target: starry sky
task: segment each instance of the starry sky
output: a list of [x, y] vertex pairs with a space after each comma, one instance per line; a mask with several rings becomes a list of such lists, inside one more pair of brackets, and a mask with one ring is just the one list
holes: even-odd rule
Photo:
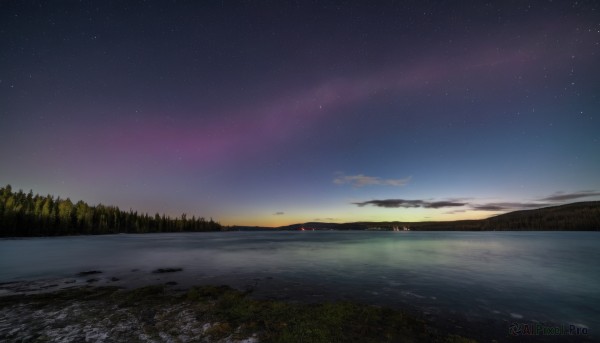
[[226, 225], [281, 225], [312, 221], [340, 222], [397, 220], [406, 221], [476, 219], [520, 209], [600, 199], [600, 6], [595, 1], [379, 1], [0, 1], [0, 184], [97, 204], [109, 204], [142, 212], [211, 217]]

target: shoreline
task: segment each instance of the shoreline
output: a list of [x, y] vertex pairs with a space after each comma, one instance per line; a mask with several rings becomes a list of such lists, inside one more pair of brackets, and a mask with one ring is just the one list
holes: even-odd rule
[[124, 232], [85, 234], [40, 235], [4, 236], [0, 236], [0, 240], [21, 240], [46, 238], [50, 239], [57, 238], [101, 237], [126, 235], [135, 236], [158, 235], [187, 234], [205, 234], [226, 233], [231, 234], [262, 233], [267, 232], [276, 233], [293, 233], [308, 234], [318, 232], [322, 233], [339, 232], [355, 232], [407, 234], [414, 233], [446, 233], [450, 232], [463, 233], [566, 233], [583, 233], [600, 232], [600, 226], [592, 229], [505, 229], [501, 230], [495, 229], [476, 230], [470, 229], [466, 229], [446, 228], [433, 230], [416, 228], [406, 231], [395, 232], [391, 230], [348, 229], [324, 229], [304, 230], [273, 228], [249, 229], [238, 230], [234, 229], [230, 230], [200, 231], [162, 232]]
[[[360, 337], [360, 341], [387, 342], [408, 341], [459, 342], [515, 342], [519, 341], [542, 342], [594, 342], [591, 336], [526, 336], [512, 337], [507, 334], [510, 323], [486, 321], [469, 321], [464, 314], [446, 315], [425, 313], [410, 308], [398, 309], [366, 304], [360, 302], [322, 299], [318, 301], [279, 300], [253, 296], [251, 289], [243, 291], [224, 285], [209, 285], [182, 287], [175, 282], [128, 288], [108, 285], [75, 283], [59, 285], [41, 281], [12, 282], [13, 294], [0, 294], [0, 340], [15, 341], [53, 341], [68, 342], [86, 340], [101, 342], [125, 341], [134, 342], [168, 341], [237, 342], [245, 343], [298, 341], [317, 342], [346, 341]], [[2, 283], [0, 287], [6, 289], [9, 283]]]

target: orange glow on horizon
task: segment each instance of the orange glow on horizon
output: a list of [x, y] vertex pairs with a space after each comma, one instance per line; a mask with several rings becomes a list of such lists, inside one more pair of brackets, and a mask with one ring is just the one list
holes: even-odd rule
[[276, 227], [313, 222], [342, 223], [365, 222], [419, 222], [442, 221], [479, 220], [488, 218], [506, 212], [474, 211], [468, 211], [457, 213], [445, 213], [440, 210], [432, 210], [437, 213], [423, 213], [423, 210], [416, 210], [410, 209], [406, 211], [397, 211], [394, 213], [379, 213], [375, 214], [371, 213], [354, 213], [344, 216], [330, 215], [336, 218], [336, 220], [321, 219], [316, 216], [306, 215], [280, 215], [260, 216], [249, 214], [237, 216], [220, 220], [221, 224], [229, 226], [245, 226]]

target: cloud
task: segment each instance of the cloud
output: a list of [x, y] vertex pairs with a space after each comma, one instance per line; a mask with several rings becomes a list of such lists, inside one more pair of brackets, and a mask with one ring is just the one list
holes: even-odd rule
[[588, 190], [589, 191], [581, 191], [577, 192], [567, 193], [558, 192], [553, 195], [549, 196], [539, 199], [541, 201], [548, 201], [557, 202], [578, 199], [588, 197], [596, 196], [600, 196], [600, 192]]
[[470, 210], [479, 211], [504, 211], [528, 209], [533, 209], [553, 205], [550, 203], [530, 202], [532, 203], [512, 202], [482, 203], [475, 203], [463, 201], [455, 199], [439, 201], [419, 200], [391, 199], [384, 200], [373, 200], [362, 202], [355, 202], [354, 204], [360, 207], [370, 205], [383, 208], [425, 208], [430, 209], [453, 208], [468, 206], [467, 208], [459, 209], [454, 209], [444, 213], [447, 214], [453, 214], [466, 212]]
[[499, 203], [473, 204], [471, 204], [472, 210], [483, 211], [502, 211], [515, 210], [532, 209], [544, 207], [551, 205], [547, 203], [542, 203], [534, 202], [530, 203], [510, 202], [501, 202]]
[[397, 186], [397, 187], [406, 185], [411, 179], [410, 175], [408, 178], [400, 179], [383, 179], [379, 177], [368, 176], [360, 174], [356, 175], [350, 175], [338, 174], [333, 181], [336, 184], [350, 184], [354, 187], [361, 187], [371, 185], [378, 185]]
[[466, 203], [454, 201], [432, 201], [416, 200], [394, 199], [388, 199], [384, 200], [373, 200], [361, 202], [352, 203], [360, 207], [368, 205], [385, 208], [432, 208], [436, 209], [448, 207], [458, 207], [463, 206], [468, 204]]
[[272, 215], [283, 215], [286, 213], [282, 212], [277, 212]]
[[500, 211], [508, 209], [504, 207], [499, 205], [489, 204], [485, 204], [483, 205], [476, 205], [472, 206], [474, 210], [483, 211]]
[[466, 203], [451, 201], [438, 201], [436, 202], [425, 202], [425, 208], [433, 208], [437, 209], [440, 208], [453, 207], [457, 207], [466, 205]]
[[[589, 190], [569, 193], [564, 193], [558, 192], [553, 195], [545, 197], [529, 202], [501, 202], [481, 203], [472, 201], [474, 198], [455, 198], [441, 201], [421, 200], [392, 199], [378, 200], [373, 200], [361, 202], [354, 202], [352, 204], [362, 207], [369, 205], [384, 208], [425, 208], [430, 209], [453, 208], [443, 213], [446, 214], [455, 214], [473, 211], [507, 212], [509, 211], [533, 209], [557, 205], [557, 202], [561, 202], [583, 198], [600, 196], [600, 192]], [[463, 206], [465, 208], [456, 208]]]
[[445, 212], [443, 213], [446, 214], [451, 214], [464, 213], [468, 211], [465, 209], [460, 209], [458, 210], [453, 210]]

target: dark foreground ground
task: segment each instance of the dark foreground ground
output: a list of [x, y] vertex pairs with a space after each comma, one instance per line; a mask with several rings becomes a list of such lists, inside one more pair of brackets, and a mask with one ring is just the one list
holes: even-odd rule
[[385, 308], [349, 302], [327, 302], [316, 304], [298, 303], [274, 300], [256, 299], [243, 292], [224, 286], [204, 286], [178, 290], [168, 284], [130, 289], [108, 286], [96, 287], [88, 286], [65, 289], [47, 293], [8, 295], [0, 297], [0, 342], [243, 342], [247, 343], [262, 342], [477, 342], [592, 342], [591, 337], [541, 337], [509, 336], [505, 330], [493, 332], [492, 326], [481, 323], [461, 327], [452, 319], [454, 331], [446, 325], [449, 319], [435, 321], [425, 320], [413, 314]]
[[423, 321], [394, 310], [344, 302], [316, 304], [302, 304], [277, 301], [252, 299], [244, 293], [225, 286], [205, 286], [192, 288], [185, 292], [172, 290], [162, 285], [125, 290], [114, 287], [84, 287], [39, 294], [7, 296], [0, 298], [0, 341], [19, 342], [226, 342], [426, 342], [472, 342], [462, 337], [442, 333], [428, 325]]

